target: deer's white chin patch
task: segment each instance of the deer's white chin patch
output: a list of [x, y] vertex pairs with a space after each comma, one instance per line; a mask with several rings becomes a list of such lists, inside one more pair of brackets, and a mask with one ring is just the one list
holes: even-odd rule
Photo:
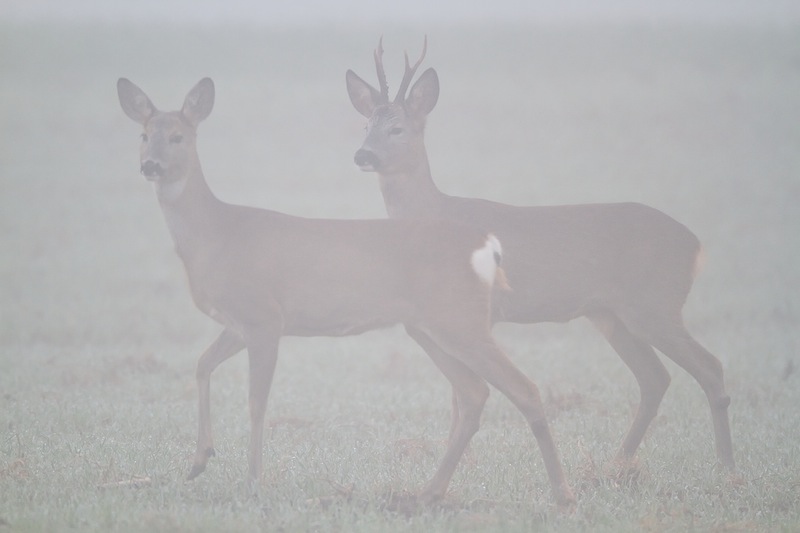
[[170, 201], [175, 201], [181, 196], [186, 186], [186, 179], [179, 179], [181, 180], [169, 181], [160, 180], [153, 182], [158, 196], [161, 200]]

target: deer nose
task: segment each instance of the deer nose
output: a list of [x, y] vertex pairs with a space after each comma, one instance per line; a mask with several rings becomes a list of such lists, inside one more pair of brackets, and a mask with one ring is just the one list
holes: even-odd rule
[[379, 165], [379, 160], [375, 153], [369, 150], [364, 149], [360, 149], [355, 153], [354, 160], [355, 164], [363, 170], [372, 170], [376, 169]]
[[140, 172], [150, 181], [154, 181], [156, 178], [161, 176], [163, 169], [159, 163], [151, 160], [147, 160], [141, 164]]

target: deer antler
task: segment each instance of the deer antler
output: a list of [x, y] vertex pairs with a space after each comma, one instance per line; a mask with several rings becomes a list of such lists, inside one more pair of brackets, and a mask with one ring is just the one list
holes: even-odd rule
[[383, 51], [382, 42], [382, 38], [381, 36], [378, 46], [374, 52], [374, 56], [381, 95], [383, 102], [388, 103], [389, 94], [388, 93], [388, 85], [385, 72], [382, 61]]
[[414, 76], [416, 71], [422, 62], [426, 54], [427, 48], [427, 34], [424, 39], [423, 49], [420, 57], [413, 67], [410, 66], [407, 50], [405, 53], [405, 72], [396, 97], [395, 102], [402, 103], [405, 97], [405, 94]]

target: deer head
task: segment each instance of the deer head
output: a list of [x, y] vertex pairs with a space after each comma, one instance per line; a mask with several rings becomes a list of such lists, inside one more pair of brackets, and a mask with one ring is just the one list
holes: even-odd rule
[[405, 56], [405, 72], [394, 100], [389, 102], [389, 91], [382, 59], [383, 54], [382, 39], [374, 53], [377, 74], [380, 90], [376, 89], [350, 70], [345, 74], [349, 97], [356, 110], [368, 119], [366, 140], [355, 155], [355, 163], [364, 171], [376, 171], [383, 174], [406, 170], [411, 165], [417, 164], [424, 152], [423, 138], [425, 119], [437, 103], [439, 92], [438, 76], [433, 68], [426, 69], [408, 91], [408, 87], [426, 54], [427, 42], [426, 37], [421, 55], [415, 64], [411, 67], [407, 52]]
[[173, 191], [183, 191], [186, 181], [200, 168], [196, 148], [196, 129], [199, 123], [210, 115], [214, 102], [214, 84], [210, 78], [203, 78], [187, 95], [181, 111], [163, 112], [157, 110], [148, 97], [140, 88], [125, 78], [120, 78], [117, 84], [119, 100], [123, 110], [127, 116], [144, 127], [141, 137], [140, 155], [141, 173], [150, 181], [155, 182], [160, 191], [167, 188]]

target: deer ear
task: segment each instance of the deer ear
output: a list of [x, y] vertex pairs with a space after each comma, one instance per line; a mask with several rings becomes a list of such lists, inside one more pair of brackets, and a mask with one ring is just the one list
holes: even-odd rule
[[186, 96], [181, 112], [189, 121], [192, 125], [196, 126], [210, 114], [214, 104], [215, 92], [213, 81], [209, 78], [202, 78]]
[[118, 96], [122, 108], [127, 116], [138, 123], [143, 124], [157, 111], [147, 96], [140, 88], [125, 78], [120, 78], [117, 83]]
[[439, 84], [437, 72], [432, 68], [428, 68], [419, 78], [412, 87], [406, 100], [406, 108], [413, 117], [421, 118], [427, 116], [433, 109], [438, 101], [439, 91]]
[[351, 70], [346, 71], [346, 82], [348, 94], [353, 105], [358, 112], [367, 118], [371, 117], [380, 100], [380, 93]]

